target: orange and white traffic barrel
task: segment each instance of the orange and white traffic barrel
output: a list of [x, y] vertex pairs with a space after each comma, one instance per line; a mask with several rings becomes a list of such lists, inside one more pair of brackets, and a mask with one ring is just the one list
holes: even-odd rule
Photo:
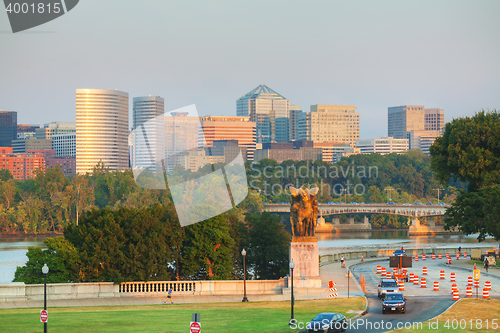
[[456, 281], [455, 278], [455, 274], [456, 273], [452, 272], [450, 274], [450, 280], [451, 282], [455, 282]]
[[459, 294], [458, 290], [454, 290], [453, 293], [453, 300], [459, 300]]
[[489, 291], [490, 289], [491, 291], [491, 282], [489, 281], [485, 281], [485, 287], [483, 287]]
[[421, 278], [421, 288], [426, 288], [426, 278]]
[[438, 259], [442, 259], [442, 255], [440, 252], [438, 255]]
[[466, 295], [467, 298], [471, 298], [473, 296], [472, 292], [472, 288], [471, 286], [467, 286]]
[[451, 287], [452, 291], [452, 292], [456, 290], [457, 290], [457, 284], [454, 283], [454, 285], [453, 283]]
[[436, 258], [436, 256], [433, 252], [432, 257], [432, 259], [435, 260]]
[[439, 291], [439, 282], [438, 281], [434, 281], [434, 291]]
[[423, 267], [423, 273], [421, 274], [426, 275], [427, 275], [427, 267]]
[[456, 254], [456, 259], [459, 260], [460, 254], [458, 251]]
[[464, 252], [464, 258], [467, 258], [467, 252]]
[[417, 275], [415, 275], [414, 278], [414, 285], [418, 285], [419, 283], [419, 279]]
[[403, 274], [405, 274], [406, 276], [407, 272], [407, 267], [403, 267]]
[[409, 276], [409, 282], [413, 282], [414, 278], [414, 273], [410, 273]]
[[418, 259], [418, 254], [416, 254], [414, 258], [414, 262], [415, 260], [417, 263]]
[[474, 286], [475, 288], [479, 288], [480, 286], [479, 280], [475, 280], [474, 282]]
[[422, 260], [425, 261], [426, 259], [426, 255], [424, 254], [422, 254]]
[[445, 272], [446, 271], [442, 270], [440, 272], [440, 279], [445, 279]]
[[450, 257], [449, 253], [446, 253], [446, 258], [449, 258]]
[[447, 264], [450, 265], [451, 265], [451, 258], [448, 257], [447, 260]]
[[391, 272], [387, 271], [386, 274], [386, 278], [391, 278]]
[[383, 278], [386, 274], [386, 268], [384, 267], [382, 267], [381, 272]]
[[473, 277], [469, 276], [468, 279], [468, 283], [467, 284], [468, 286], [472, 286], [473, 284]]
[[483, 291], [483, 299], [489, 299], [489, 290], [486, 288], [484, 288]]
[[404, 291], [404, 284], [403, 280], [399, 280], [399, 289], [400, 291]]
[[382, 268], [381, 265], [377, 265], [377, 274], [380, 274], [382, 272]]

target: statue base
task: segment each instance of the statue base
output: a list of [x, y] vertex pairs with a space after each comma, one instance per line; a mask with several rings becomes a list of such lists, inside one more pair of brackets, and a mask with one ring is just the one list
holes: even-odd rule
[[317, 238], [313, 236], [300, 236], [298, 237], [292, 237], [290, 244], [290, 263], [293, 258], [295, 264], [294, 273], [294, 279], [307, 278], [319, 278], [319, 248]]

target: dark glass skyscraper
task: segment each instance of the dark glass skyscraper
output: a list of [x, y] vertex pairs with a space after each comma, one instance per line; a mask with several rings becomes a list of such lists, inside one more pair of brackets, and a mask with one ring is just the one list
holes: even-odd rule
[[12, 147], [12, 140], [17, 139], [17, 112], [13, 111], [0, 111], [0, 147]]

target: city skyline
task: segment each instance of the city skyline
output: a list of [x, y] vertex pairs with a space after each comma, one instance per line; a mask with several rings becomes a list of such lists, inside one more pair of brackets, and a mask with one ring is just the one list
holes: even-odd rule
[[[82, 3], [66, 16], [25, 32], [12, 35], [5, 12], [0, 15], [0, 39], [6, 51], [0, 55], [2, 65], [1, 109], [18, 111], [18, 123], [42, 123], [56, 121], [75, 121], [73, 91], [81, 87], [110, 88], [129, 92], [130, 96], [160, 95], [165, 98], [165, 110], [170, 111], [186, 105], [196, 104], [200, 115], [235, 115], [234, 101], [253, 87], [265, 84], [278, 91], [304, 110], [315, 104], [355, 105], [360, 115], [360, 139], [387, 136], [387, 107], [401, 105], [423, 105], [446, 109], [446, 121], [463, 116], [470, 116], [482, 109], [498, 109], [500, 98], [496, 92], [500, 89], [500, 63], [496, 59], [500, 46], [496, 33], [500, 28], [500, 22], [494, 17], [500, 7], [498, 1], [466, 2], [453, 1], [408, 3], [389, 1], [349, 3], [325, 2], [315, 4], [280, 2], [267, 3], [253, 2], [251, 6], [222, 2], [201, 3], [193, 8], [187, 4], [152, 1], [142, 7], [110, 1], [105, 3], [90, 0]], [[249, 48], [247, 36], [259, 35], [259, 43]], [[147, 29], [154, 22], [161, 22], [158, 30]], [[135, 16], [133, 25], [123, 17]], [[88, 26], [88, 17], [93, 17], [93, 24]], [[132, 39], [135, 45], [132, 51], [129, 46]], [[152, 45], [151, 52], [142, 52]]]

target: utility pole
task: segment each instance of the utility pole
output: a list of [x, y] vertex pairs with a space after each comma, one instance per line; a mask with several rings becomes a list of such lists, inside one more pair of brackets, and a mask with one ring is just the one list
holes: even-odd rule
[[437, 190], [438, 192], [438, 205], [440, 201], [439, 202], [440, 198], [440, 191], [444, 190], [445, 189], [438, 188], [437, 189], [433, 189], [433, 190]]
[[389, 195], [389, 201], [391, 201], [391, 191], [395, 189], [392, 188], [386, 188], [385, 190], [386, 192], [389, 191], [388, 197]]

